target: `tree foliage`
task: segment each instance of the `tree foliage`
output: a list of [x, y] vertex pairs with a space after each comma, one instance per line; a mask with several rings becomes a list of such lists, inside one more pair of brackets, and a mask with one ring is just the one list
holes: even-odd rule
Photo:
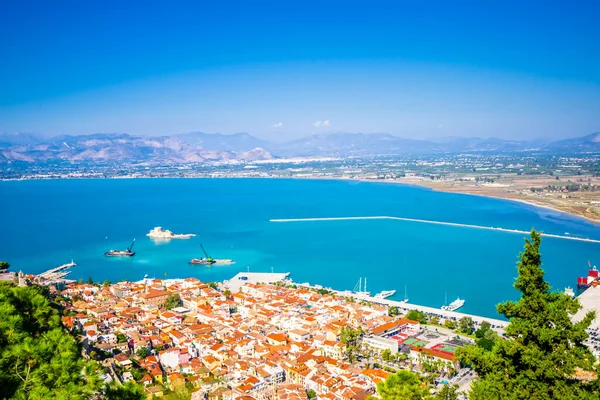
[[1, 263], [0, 261], [0, 270], [7, 270], [10, 266], [11, 265], [7, 262], [2, 261]]
[[181, 300], [179, 294], [174, 293], [169, 295], [165, 302], [164, 307], [169, 310], [179, 306], [181, 302]]
[[377, 384], [377, 391], [383, 400], [424, 400], [429, 398], [429, 391], [425, 384], [413, 373], [405, 370], [401, 370], [389, 376], [386, 380]]
[[[474, 382], [469, 399], [598, 399], [600, 395], [599, 388], [598, 372], [593, 355], [583, 343], [587, 336], [586, 329], [594, 318], [594, 313], [588, 313], [580, 322], [574, 323], [569, 318], [580, 309], [579, 302], [562, 293], [549, 290], [550, 286], [544, 279], [540, 251], [541, 235], [532, 229], [531, 239], [526, 239], [525, 247], [518, 262], [518, 276], [513, 287], [522, 293], [518, 302], [509, 301], [498, 305], [498, 311], [511, 321], [505, 331], [506, 341], [491, 336], [492, 343], [489, 350], [481, 346], [470, 346], [458, 351], [459, 360], [464, 364], [471, 365], [481, 377]], [[576, 371], [595, 371], [595, 382], [587, 383], [575, 378]], [[490, 330], [479, 333], [484, 339]]]
[[427, 318], [425, 314], [425, 313], [416, 310], [412, 310], [407, 314], [406, 318], [415, 321], [425, 324], [427, 322]]
[[60, 399], [79, 400], [95, 398], [107, 400], [118, 399], [143, 399], [143, 396], [131, 397], [130, 393], [143, 393], [141, 388], [131, 384], [120, 388], [116, 391], [103, 390], [100, 378], [100, 367], [97, 363], [83, 360], [80, 348], [73, 337], [66, 332], [62, 325], [59, 312], [51, 306], [45, 289], [37, 286], [20, 287], [7, 283], [0, 283], [0, 397], [15, 399]]
[[3, 397], [19, 399], [37, 398], [72, 399], [88, 399], [100, 386], [95, 364], [85, 363], [80, 356], [80, 350], [73, 338], [64, 332], [58, 312], [51, 307], [41, 288], [37, 287], [18, 287], [0, 282], [0, 385]]
[[391, 317], [397, 316], [401, 313], [400, 312], [397, 306], [390, 306], [388, 310], [388, 315]]
[[465, 316], [460, 319], [458, 325], [460, 333], [471, 334], [474, 327], [474, 325], [473, 321], [471, 317]]

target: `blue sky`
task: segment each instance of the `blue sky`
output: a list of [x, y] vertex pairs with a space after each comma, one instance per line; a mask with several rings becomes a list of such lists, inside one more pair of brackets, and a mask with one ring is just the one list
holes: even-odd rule
[[285, 140], [320, 132], [388, 132], [402, 137], [423, 138], [466, 136], [517, 138], [557, 138], [579, 136], [600, 130], [600, 1], [415, 1], [371, 2], [289, 1], [113, 2], [109, 1], [3, 2], [0, 21], [0, 132], [28, 131], [46, 135], [112, 132], [159, 135], [196, 131], [229, 133], [246, 132], [265, 138]]

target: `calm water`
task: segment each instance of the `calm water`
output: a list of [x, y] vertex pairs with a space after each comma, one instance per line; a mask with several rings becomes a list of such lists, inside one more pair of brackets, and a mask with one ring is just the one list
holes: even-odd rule
[[[574, 217], [512, 202], [458, 194], [440, 193], [421, 188], [401, 185], [356, 182], [264, 179], [118, 179], [112, 180], [73, 180], [0, 182], [0, 208], [2, 227], [0, 234], [0, 259], [9, 261], [15, 270], [37, 273], [74, 259], [78, 263], [71, 275], [73, 279], [92, 277], [96, 280], [139, 280], [146, 274], [156, 278], [194, 276], [204, 281], [225, 280], [250, 266], [251, 271], [291, 272], [293, 280], [352, 290], [360, 277], [367, 277], [369, 292], [397, 289], [396, 299], [403, 298], [406, 285], [411, 302], [435, 307], [443, 305], [445, 291], [450, 302], [458, 296], [467, 300], [461, 311], [495, 317], [495, 303], [518, 296], [512, 287], [516, 272], [515, 262], [523, 244], [523, 237], [515, 234], [396, 221], [362, 221], [270, 223], [270, 218], [288, 218], [387, 215], [529, 230], [533, 227], [548, 233], [563, 234], [600, 239], [600, 227]], [[588, 260], [600, 265], [600, 244], [545, 238], [542, 249], [546, 275], [552, 286], [560, 290], [575, 284], [577, 275], [586, 273]], [[144, 235], [156, 225], [181, 233], [197, 233], [197, 237], [187, 240], [174, 240], [168, 243], [155, 243]], [[200, 242], [214, 258], [233, 258], [236, 265], [214, 267], [188, 266], [189, 259], [202, 256]], [[112, 248], [125, 249], [135, 236], [137, 256], [125, 259], [106, 258], [102, 253]]]

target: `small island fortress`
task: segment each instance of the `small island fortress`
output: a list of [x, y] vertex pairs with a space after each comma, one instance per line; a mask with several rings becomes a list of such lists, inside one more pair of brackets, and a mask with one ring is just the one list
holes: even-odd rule
[[193, 234], [175, 234], [169, 230], [166, 230], [159, 226], [157, 226], [150, 231], [146, 236], [155, 239], [188, 239], [197, 235]]

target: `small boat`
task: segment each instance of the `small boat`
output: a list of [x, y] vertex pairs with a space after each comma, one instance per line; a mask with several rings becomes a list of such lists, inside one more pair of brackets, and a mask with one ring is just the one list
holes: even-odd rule
[[205, 256], [204, 258], [194, 259], [193, 259], [188, 263], [191, 265], [213, 265], [217, 264], [218, 265], [232, 264], [236, 263], [233, 260], [229, 259], [215, 259], [209, 256], [205, 250], [202, 244], [200, 245]]
[[106, 252], [105, 251], [105, 256], [116, 257], [130, 257], [135, 255], [135, 253], [132, 249], [134, 245], [135, 241], [135, 239], [134, 239], [130, 246], [125, 250], [114, 250], [112, 249]]
[[404, 299], [400, 302], [403, 303], [408, 303], [409, 299], [407, 296], [407, 289], [405, 285], [405, 292]]

